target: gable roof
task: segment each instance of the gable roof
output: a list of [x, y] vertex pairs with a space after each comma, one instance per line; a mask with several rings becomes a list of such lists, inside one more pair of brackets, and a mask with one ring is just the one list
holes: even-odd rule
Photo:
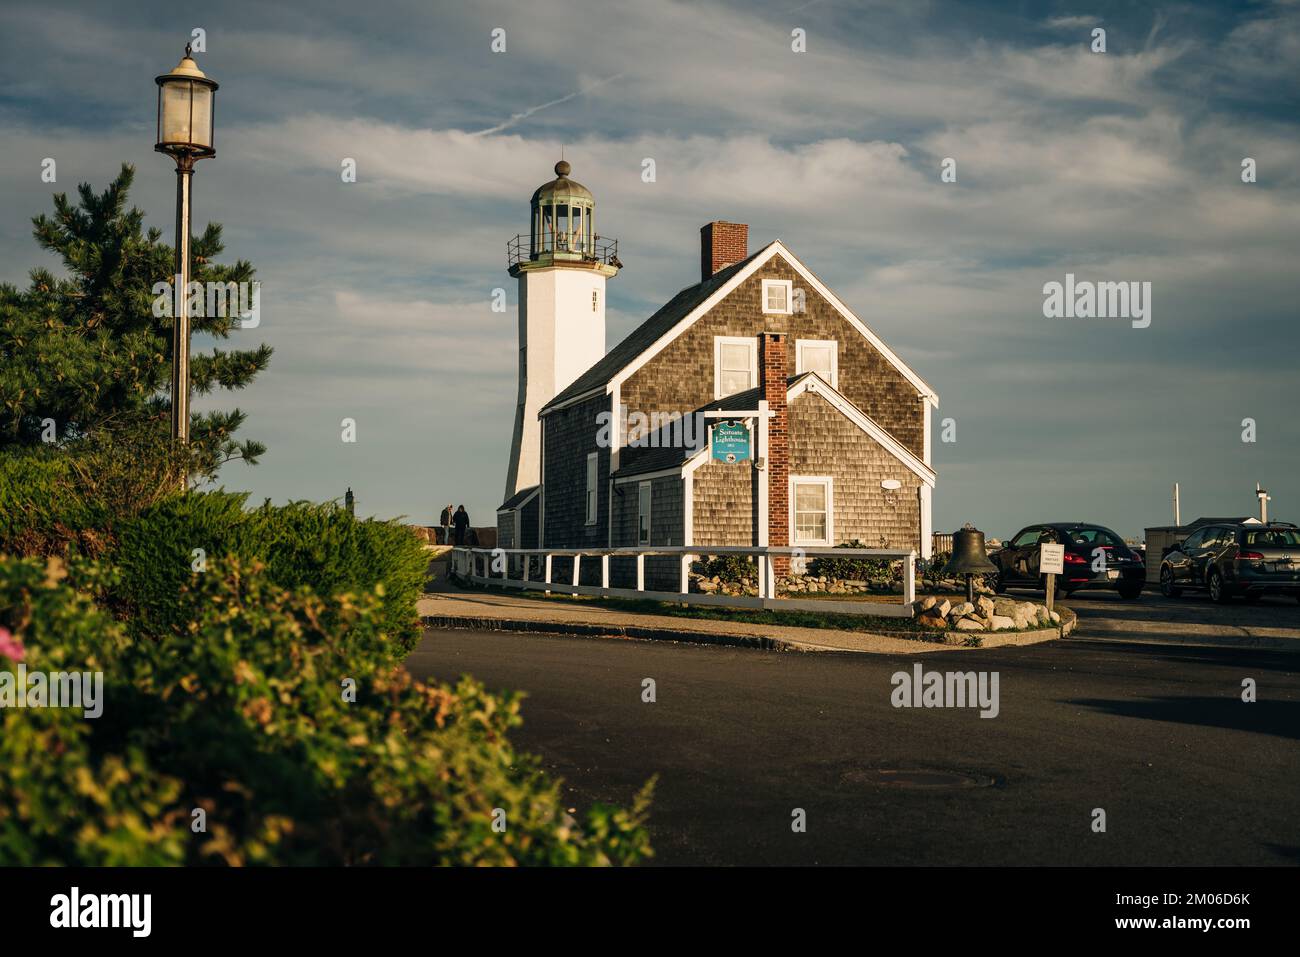
[[714, 293], [775, 244], [770, 244], [742, 261], [722, 269], [708, 279], [680, 291], [668, 302], [543, 407], [540, 414], [545, 414], [550, 410], [582, 395], [605, 386], [625, 367], [653, 345], [683, 319], [691, 314]]
[[532, 485], [518, 490], [509, 498], [498, 507], [497, 511], [500, 512], [515, 509], [520, 507], [533, 497], [537, 495], [541, 489], [541, 485]]

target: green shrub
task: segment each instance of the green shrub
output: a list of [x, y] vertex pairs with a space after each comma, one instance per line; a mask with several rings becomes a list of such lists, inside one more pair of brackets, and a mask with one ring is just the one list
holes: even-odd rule
[[156, 502], [179, 494], [180, 458], [167, 441], [148, 432], [125, 432], [62, 444], [10, 450], [0, 456], [0, 554], [41, 556], [79, 554], [96, 557], [111, 548], [117, 523]]
[[732, 584], [754, 584], [757, 580], [756, 564], [752, 558], [744, 555], [726, 554], [727, 555], [714, 556], [694, 561], [693, 570], [707, 578], [718, 577], [721, 582]]
[[[898, 559], [864, 558], [860, 559], [832, 555], [815, 557], [809, 562], [811, 574], [842, 580], [864, 581], [877, 586], [887, 586], [901, 579], [901, 572], [897, 567]], [[855, 540], [835, 546], [841, 548], [869, 548], [862, 541]]]
[[[214, 564], [195, 582], [197, 620], [188, 633], [151, 642], [126, 642], [121, 625], [93, 607], [56, 566], [34, 560], [0, 559], [0, 623], [22, 643], [28, 667], [104, 670], [107, 695], [102, 718], [84, 721], [79, 710], [33, 709], [0, 710], [0, 862], [12, 864], [631, 864], [650, 854], [644, 824], [650, 784], [629, 809], [595, 806], [580, 824], [566, 816], [559, 784], [547, 778], [535, 758], [515, 752], [506, 735], [520, 723], [518, 695], [491, 695], [470, 678], [453, 686], [415, 681], [391, 659], [381, 604], [372, 593], [327, 598], [278, 588], [261, 569]], [[191, 831], [194, 808], [206, 812], [206, 830]], [[80, 571], [77, 585], [112, 585]], [[505, 811], [505, 832], [492, 829], [497, 808]], [[345, 701], [346, 679], [355, 682], [355, 700]], [[0, 655], [0, 671], [13, 669]]]
[[263, 562], [267, 579], [289, 590], [304, 586], [321, 595], [372, 593], [382, 587], [383, 610], [380, 621], [396, 652], [408, 653], [421, 634], [414, 606], [423, 589], [428, 556], [411, 530], [396, 522], [354, 519], [346, 510], [335, 505], [302, 503], [244, 509], [246, 495], [220, 491], [179, 496], [162, 501], [118, 526], [118, 544], [111, 556], [121, 572], [121, 585], [112, 593], [115, 604], [142, 637], [184, 633], [196, 618], [196, 582], [213, 563], [228, 558]]

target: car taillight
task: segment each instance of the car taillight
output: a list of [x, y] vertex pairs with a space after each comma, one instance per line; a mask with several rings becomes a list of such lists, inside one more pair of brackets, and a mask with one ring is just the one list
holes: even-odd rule
[[1261, 561], [1265, 558], [1260, 552], [1240, 552], [1236, 558], [1237, 561]]
[[1085, 557], [1072, 553], [1067, 552], [1064, 556], [1064, 562], [1071, 564], [1086, 564], [1087, 560]]

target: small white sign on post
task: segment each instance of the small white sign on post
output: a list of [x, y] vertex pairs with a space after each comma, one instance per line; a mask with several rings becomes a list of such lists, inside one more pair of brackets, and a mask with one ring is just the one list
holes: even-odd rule
[[1042, 543], [1040, 547], [1040, 573], [1046, 575], [1045, 595], [1046, 605], [1049, 611], [1054, 610], [1054, 600], [1056, 588], [1055, 578], [1057, 574], [1063, 574], [1064, 554], [1065, 548], [1064, 544], [1056, 544]]
[[1047, 574], [1063, 574], [1063, 570], [1065, 546], [1061, 544], [1040, 544], [1040, 573]]

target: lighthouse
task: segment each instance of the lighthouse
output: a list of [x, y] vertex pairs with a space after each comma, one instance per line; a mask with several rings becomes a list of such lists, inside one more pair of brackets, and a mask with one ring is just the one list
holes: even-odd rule
[[537, 416], [542, 407], [605, 355], [605, 282], [618, 273], [617, 241], [599, 236], [595, 231], [594, 198], [589, 190], [569, 177], [571, 165], [563, 159], [554, 166], [555, 179], [539, 187], [532, 196], [529, 235], [520, 234], [508, 243], [508, 269], [518, 282], [518, 395], [505, 493], [508, 502], [517, 492], [540, 484], [541, 425]]

